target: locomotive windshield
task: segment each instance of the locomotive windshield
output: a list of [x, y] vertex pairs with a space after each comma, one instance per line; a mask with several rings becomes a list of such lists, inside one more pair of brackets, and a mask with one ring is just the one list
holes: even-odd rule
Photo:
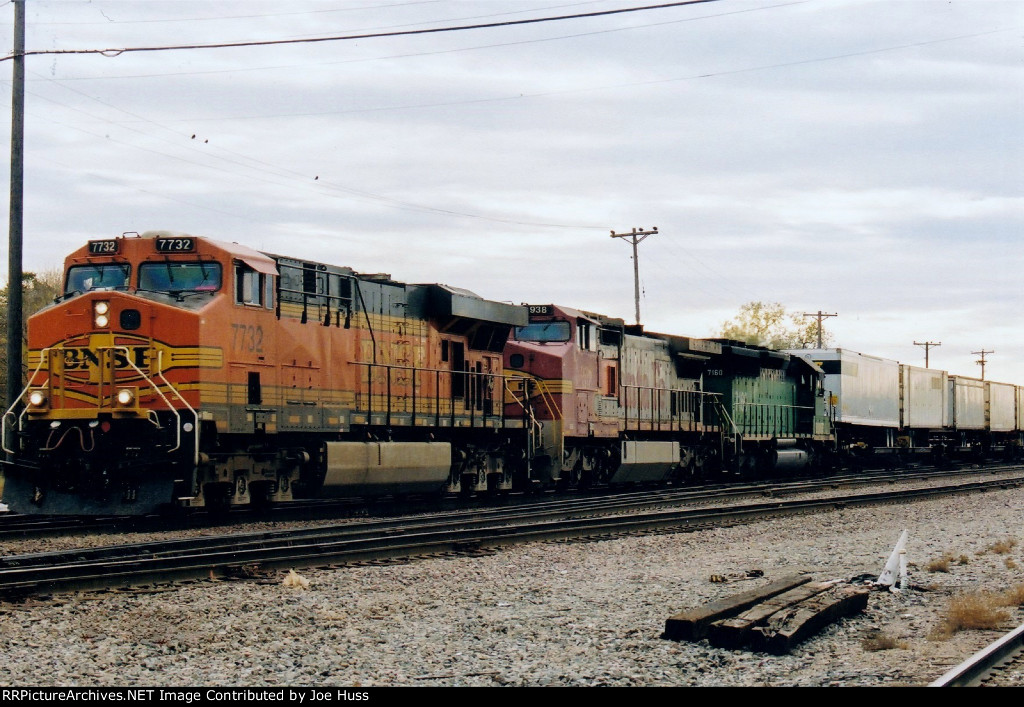
[[198, 292], [219, 290], [221, 283], [221, 267], [219, 263], [203, 262], [165, 262], [157, 263], [152, 262], [142, 264], [139, 269], [139, 290], [179, 293], [193, 291]]
[[65, 287], [65, 295], [105, 288], [126, 288], [129, 283], [130, 265], [123, 263], [113, 263], [98, 265], [77, 265], [69, 268]]
[[537, 322], [521, 327], [515, 327], [515, 339], [519, 341], [548, 342], [568, 342], [571, 338], [571, 328], [569, 322], [563, 321], [551, 321], [547, 322]]

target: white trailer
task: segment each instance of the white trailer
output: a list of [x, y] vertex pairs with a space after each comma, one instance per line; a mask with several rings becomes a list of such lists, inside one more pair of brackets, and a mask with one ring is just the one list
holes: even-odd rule
[[948, 401], [949, 391], [946, 371], [925, 368], [904, 364], [900, 365], [901, 406], [901, 429], [940, 430], [948, 425], [949, 406]]
[[948, 423], [958, 431], [982, 430], [986, 429], [986, 390], [985, 381], [968, 377], [951, 375], [948, 379], [949, 401]]

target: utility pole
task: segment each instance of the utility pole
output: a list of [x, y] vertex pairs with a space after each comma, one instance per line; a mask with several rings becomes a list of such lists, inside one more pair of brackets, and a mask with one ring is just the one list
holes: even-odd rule
[[635, 306], [636, 324], [640, 325], [640, 291], [639, 282], [638, 253], [637, 248], [639, 243], [647, 237], [658, 233], [658, 228], [656, 227], [649, 231], [645, 231], [642, 226], [638, 228], [633, 228], [630, 233], [616, 234], [613, 230], [611, 233], [611, 238], [620, 238], [628, 240], [632, 243], [633, 254], [635, 294]]
[[22, 362], [23, 319], [22, 304], [23, 183], [24, 179], [24, 94], [25, 0], [13, 0], [15, 14], [13, 53], [12, 112], [10, 178], [9, 251], [7, 318], [7, 397], [5, 409], [14, 404], [21, 392], [23, 383]]
[[817, 319], [817, 349], [823, 349], [823, 339], [822, 320], [826, 318], [839, 316], [837, 313], [825, 313], [820, 310], [816, 313], [804, 313], [803, 317], [813, 317]]
[[929, 348], [941, 346], [941, 342], [916, 342], [915, 340], [914, 345], [921, 346], [925, 348], [925, 367], [928, 368], [929, 366]]
[[983, 349], [982, 351], [970, 352], [974, 355], [980, 355], [980, 359], [976, 363], [981, 366], [981, 379], [984, 380], [985, 378], [985, 374], [986, 354], [996, 353], [993, 351], [987, 351]]

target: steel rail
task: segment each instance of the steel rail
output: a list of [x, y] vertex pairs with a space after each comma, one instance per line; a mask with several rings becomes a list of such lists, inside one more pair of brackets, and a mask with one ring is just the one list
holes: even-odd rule
[[[201, 527], [213, 527], [251, 522], [256, 517], [262, 520], [285, 521], [337, 520], [365, 516], [367, 509], [379, 516], [395, 516], [413, 513], [440, 513], [444, 505], [457, 502], [453, 497], [442, 504], [420, 500], [387, 501], [370, 506], [365, 499], [305, 499], [275, 506], [271, 513], [245, 508], [234, 509], [228, 518], [213, 518], [202, 512], [171, 520], [161, 516], [41, 516], [0, 513], [0, 542], [59, 535], [78, 534], [156, 532]], [[476, 513], [486, 513], [518, 503], [538, 507], [542, 504], [564, 505], [584, 503], [635, 503], [639, 506], [685, 502], [698, 503], [757, 496], [777, 497], [872, 484], [897, 483], [963, 476], [993, 475], [1020, 472], [1022, 467], [1018, 465], [978, 469], [946, 470], [929, 469], [889, 471], [875, 470], [810, 479], [755, 481], [739, 484], [714, 484], [629, 491], [598, 489], [588, 492], [558, 494], [554, 500], [537, 501], [533, 496], [485, 497], [459, 501], [455, 512], [476, 507]]]
[[35, 594], [86, 589], [99, 589], [182, 580], [233, 576], [257, 567], [262, 570], [329, 565], [386, 558], [411, 557], [427, 554], [493, 548], [510, 544], [561, 539], [604, 538], [645, 531], [690, 530], [725, 523], [737, 523], [785, 515], [808, 514], [828, 508], [843, 508], [921, 499], [1024, 484], [1024, 478], [978, 481], [933, 488], [846, 495], [827, 499], [778, 501], [700, 509], [651, 509], [630, 514], [618, 508], [615, 515], [582, 517], [580, 510], [552, 510], [540, 519], [536, 510], [484, 517], [474, 513], [454, 526], [452, 517], [406, 520], [388, 530], [361, 523], [340, 526], [197, 539], [8, 557], [0, 565], [0, 596], [9, 598]]
[[[411, 501], [391, 501], [371, 507], [359, 499], [308, 499], [275, 506], [272, 515], [258, 517], [276, 521], [299, 520], [306, 521], [351, 519], [364, 516], [368, 508], [374, 508], [375, 515], [392, 517], [417, 513], [444, 514], [470, 512], [476, 515], [504, 512], [510, 507], [555, 508], [584, 510], [596, 504], [596, 511], [607, 512], [614, 509], [614, 504], [625, 504], [629, 508], [681, 503], [717, 502], [754, 496], [777, 497], [871, 484], [915, 481], [980, 474], [978, 470], [956, 471], [927, 469], [918, 471], [884, 472], [864, 472], [823, 478], [682, 487], [668, 487], [609, 493], [606, 488], [578, 496], [570, 492], [543, 501], [531, 496], [487, 497], [458, 501], [456, 508], [444, 510], [437, 502]], [[234, 511], [231, 518], [212, 519], [201, 513], [173, 520], [158, 516], [42, 516], [11, 514], [0, 515], [0, 541], [66, 534], [155, 532], [234, 524], [253, 521], [253, 512], [245, 508]], [[1017, 467], [984, 469], [990, 475], [1018, 472], [1024, 469]]]
[[953, 668], [929, 685], [929, 687], [978, 687], [996, 670], [1024, 651], [1024, 624], [981, 650], [959, 665]]

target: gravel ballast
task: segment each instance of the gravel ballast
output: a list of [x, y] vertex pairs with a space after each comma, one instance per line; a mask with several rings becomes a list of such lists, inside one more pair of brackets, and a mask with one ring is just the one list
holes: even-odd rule
[[[935, 636], [953, 595], [982, 590], [1004, 590], [1024, 582], [1024, 489], [1012, 489], [897, 505], [849, 509], [689, 533], [636, 536], [598, 542], [547, 543], [510, 547], [484, 557], [427, 558], [409, 562], [318, 570], [298, 569], [308, 587], [286, 585], [283, 572], [271, 580], [203, 582], [162, 587], [152, 592], [80, 593], [2, 605], [0, 686], [320, 686], [592, 686], [822, 686], [925, 685], [1024, 618], [1020, 609], [1011, 609], [1001, 629], [962, 631], [942, 640]], [[838, 622], [782, 657], [660, 639], [668, 616], [805, 569], [820, 581], [880, 572], [902, 530], [907, 528], [910, 589], [902, 593], [872, 592], [865, 613]], [[890, 637], [899, 648], [869, 651], [866, 638]], [[925, 565], [947, 554], [955, 558], [946, 572], [928, 572]], [[750, 569], [764, 572], [760, 579], [741, 579]], [[735, 581], [711, 582], [712, 574]]]

